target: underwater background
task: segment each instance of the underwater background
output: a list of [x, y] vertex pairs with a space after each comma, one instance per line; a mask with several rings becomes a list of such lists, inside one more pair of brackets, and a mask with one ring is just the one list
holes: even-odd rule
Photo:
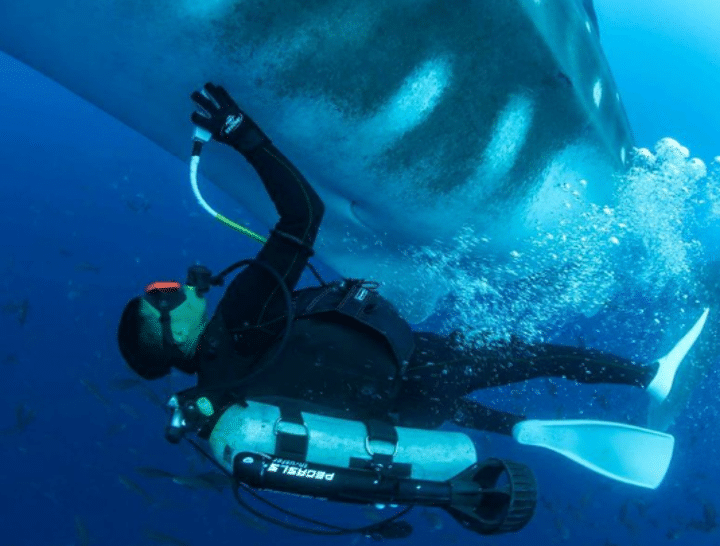
[[[187, 266], [198, 261], [216, 270], [257, 252], [257, 245], [213, 221], [196, 205], [188, 183], [188, 166], [43, 76], [0, 53], [0, 226], [4, 250], [0, 258], [0, 367], [5, 392], [0, 401], [0, 492], [3, 510], [0, 537], [1, 545], [104, 545], [362, 544], [373, 540], [354, 536], [333, 538], [300, 535], [259, 522], [236, 506], [230, 490], [187, 445], [171, 446], [162, 437], [167, 417], [161, 406], [170, 394], [189, 385], [186, 377], [140, 385], [122, 361], [115, 344], [115, 329], [122, 306], [153, 279], [183, 278]], [[535, 291], [500, 294], [527, 302], [520, 318], [499, 301], [480, 309], [459, 295], [451, 311], [431, 317], [422, 327], [439, 330], [471, 324], [479, 311], [496, 310], [492, 318], [501, 329], [506, 312], [523, 335], [571, 344], [581, 338], [590, 346], [647, 361], [664, 353], [701, 312], [694, 295], [696, 267], [720, 257], [720, 103], [720, 5], [711, 0], [668, 1], [596, 0], [601, 40], [624, 102], [637, 143], [650, 154], [628, 174], [617, 211], [643, 248], [616, 251], [610, 262], [623, 286], [612, 288], [613, 304], [590, 318], [562, 310], [607, 289], [600, 278], [586, 277], [569, 302], [537, 300]], [[514, 535], [483, 537], [464, 530], [442, 511], [418, 508], [407, 518], [416, 530], [405, 544], [580, 544], [593, 546], [663, 544], [716, 545], [720, 540], [716, 510], [720, 502], [720, 403], [720, 358], [715, 358], [689, 404], [670, 429], [677, 442], [673, 463], [664, 483], [655, 492], [611, 482], [549, 452], [516, 446], [509, 439], [475, 434], [483, 453], [524, 462], [536, 471], [540, 493], [536, 517], [524, 530]], [[644, 424], [647, 397], [629, 389], [542, 380], [479, 394], [480, 398], [537, 418], [582, 417]], [[357, 526], [390, 513], [270, 494], [270, 498], [305, 515]], [[268, 229], [206, 182], [202, 192], [221, 212], [263, 234]], [[597, 233], [580, 231], [580, 238], [567, 237], [569, 251], [589, 252], [584, 244]], [[644, 266], [631, 263], [641, 255]]]

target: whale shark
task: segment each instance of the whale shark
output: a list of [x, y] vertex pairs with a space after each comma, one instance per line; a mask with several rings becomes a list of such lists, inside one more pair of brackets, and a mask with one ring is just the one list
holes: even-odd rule
[[[612, 202], [616, 183], [613, 174], [625, 168], [634, 145], [627, 117], [601, 45], [597, 21], [591, 0], [283, 0], [3, 0], [0, 4], [0, 49], [82, 97], [184, 161], [190, 157], [190, 93], [209, 80], [222, 85], [305, 175], [327, 205], [316, 251], [321, 260], [344, 276], [375, 279], [412, 322], [427, 317], [450, 288], [428, 275], [413, 249], [451, 249], [461, 232], [483, 240], [472, 251], [502, 257], [521, 252], [532, 234], [552, 230], [575, 211], [568, 204], [569, 187], [576, 201], [601, 205]], [[223, 146], [207, 146], [201, 166], [202, 177], [221, 188], [270, 227], [278, 217], [252, 170]]]

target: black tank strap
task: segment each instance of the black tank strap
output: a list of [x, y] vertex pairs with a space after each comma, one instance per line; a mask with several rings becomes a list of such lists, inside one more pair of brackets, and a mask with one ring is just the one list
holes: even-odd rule
[[[386, 475], [403, 478], [409, 478], [411, 475], [411, 465], [406, 463], [398, 463], [394, 462], [394, 457], [397, 451], [398, 437], [396, 428], [387, 422], [371, 419], [364, 422], [368, 433], [366, 440], [366, 448], [371, 456], [371, 460], [353, 457], [350, 460], [350, 468], [370, 470]], [[373, 450], [373, 442], [383, 442], [393, 446], [393, 453], [378, 453]]]
[[372, 419], [364, 423], [368, 432], [368, 439], [370, 442], [375, 441], [380, 441], [389, 443], [397, 446], [398, 437], [396, 428], [392, 425], [383, 421]]
[[[309, 437], [306, 425], [299, 408], [292, 404], [283, 404], [279, 406], [280, 414], [280, 419], [276, 424], [276, 437], [275, 456], [299, 462], [305, 462], [307, 457]], [[284, 430], [283, 426], [287, 424], [296, 425], [290, 430]], [[304, 434], [298, 434], [298, 425], [304, 429]]]

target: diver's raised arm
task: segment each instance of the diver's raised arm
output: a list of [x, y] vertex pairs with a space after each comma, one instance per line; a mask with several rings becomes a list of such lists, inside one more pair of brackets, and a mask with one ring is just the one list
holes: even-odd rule
[[[276, 319], [284, 312], [283, 291], [277, 281], [281, 278], [289, 291], [294, 289], [310, 256], [324, 212], [324, 206], [320, 198], [303, 176], [273, 144], [252, 119], [240, 109], [224, 88], [209, 83], [204, 86], [203, 93], [195, 92], [190, 96], [202, 110], [193, 113], [191, 118], [195, 125], [209, 131], [214, 140], [229, 145], [241, 153], [256, 170], [276, 208], [280, 218], [257, 257], [265, 266], [251, 264], [235, 277], [219, 305], [228, 330], [233, 334], [239, 354], [252, 354], [261, 350], [266, 342], [279, 332], [285, 322]], [[268, 266], [276, 272], [277, 276], [268, 274]]]
[[256, 170], [273, 202], [280, 217], [275, 229], [281, 236], [285, 235], [308, 247], [312, 247], [324, 212], [324, 206], [320, 198], [304, 177], [281, 152], [277, 149], [251, 118], [241, 110], [223, 87], [208, 83], [204, 87], [204, 94], [197, 91], [190, 96], [204, 112], [194, 112], [191, 118], [194, 124], [209, 131], [214, 140], [227, 144], [241, 153]]

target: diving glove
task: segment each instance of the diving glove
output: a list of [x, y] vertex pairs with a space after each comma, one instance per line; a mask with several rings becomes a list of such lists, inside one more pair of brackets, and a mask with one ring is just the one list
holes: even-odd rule
[[262, 145], [271, 142], [250, 117], [242, 111], [224, 88], [208, 82], [204, 87], [202, 92], [196, 91], [191, 94], [191, 99], [200, 107], [199, 111], [193, 112], [191, 119], [195, 125], [210, 132], [214, 140], [227, 144], [243, 154], [247, 154]]

